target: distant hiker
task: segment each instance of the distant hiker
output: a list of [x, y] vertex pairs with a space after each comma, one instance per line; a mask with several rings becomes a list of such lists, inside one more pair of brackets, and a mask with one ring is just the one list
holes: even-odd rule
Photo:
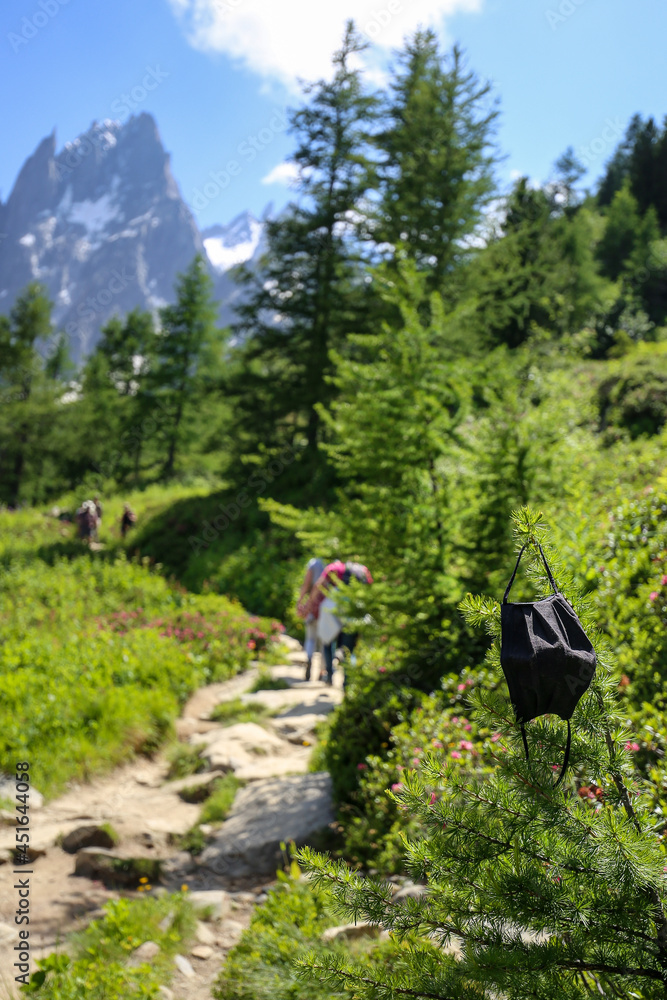
[[86, 499], [76, 513], [76, 520], [79, 536], [83, 540], [89, 545], [97, 529], [97, 513], [94, 502]]
[[[333, 661], [335, 647], [347, 649], [352, 657], [358, 638], [358, 632], [352, 633], [345, 631], [341, 621], [326, 604], [334, 587], [338, 587], [340, 583], [348, 584], [353, 577], [365, 583], [372, 583], [373, 579], [367, 567], [359, 563], [336, 561], [326, 566], [316, 585], [316, 591], [311, 602], [311, 609], [318, 619], [318, 633], [323, 644], [322, 653], [325, 666], [325, 675], [319, 679], [325, 679], [327, 684], [331, 685], [333, 681]], [[344, 677], [344, 687], [347, 681]]]
[[99, 529], [101, 525], [103, 510], [102, 504], [96, 495], [93, 499], [93, 503], [95, 508], [96, 514], [96, 524], [94, 534], [94, 539], [98, 540]]
[[298, 612], [305, 620], [305, 638], [304, 647], [307, 657], [307, 663], [305, 675], [305, 680], [309, 681], [311, 676], [312, 660], [318, 640], [317, 633], [317, 615], [310, 609], [311, 599], [317, 582], [324, 571], [324, 562], [318, 558], [311, 558], [306, 567], [306, 571], [300, 592], [297, 607]]
[[122, 538], [124, 538], [129, 530], [136, 522], [136, 514], [131, 509], [129, 503], [124, 504], [123, 514], [121, 518], [120, 529]]

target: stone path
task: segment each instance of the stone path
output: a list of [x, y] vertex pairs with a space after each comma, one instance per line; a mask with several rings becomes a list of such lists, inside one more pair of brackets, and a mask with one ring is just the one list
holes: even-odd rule
[[[174, 1000], [207, 1000], [228, 949], [236, 943], [281, 862], [280, 842], [306, 843], [334, 820], [328, 773], [308, 773], [316, 726], [342, 700], [341, 677], [335, 677], [333, 687], [304, 679], [305, 656], [296, 640], [288, 639], [288, 662], [267, 671], [288, 684], [287, 689], [247, 692], [259, 675], [256, 668], [225, 682], [202, 688], [191, 697], [176, 725], [179, 738], [199, 749], [208, 771], [176, 781], [167, 780], [168, 762], [162, 757], [135, 761], [89, 784], [72, 786], [65, 795], [33, 812], [31, 844], [40, 854], [33, 864], [30, 937], [32, 955], [37, 958], [54, 951], [66, 934], [100, 915], [103, 904], [122, 893], [94, 879], [74, 876], [74, 869], [100, 851], [91, 848], [75, 857], [58, 846], [64, 836], [83, 826], [110, 823], [121, 838], [113, 853], [124, 858], [158, 859], [164, 868], [162, 880], [167, 889], [179, 889], [184, 882], [201, 905], [214, 901], [213, 920], [200, 923], [192, 953], [180, 962], [170, 989]], [[173, 838], [196, 825], [201, 806], [183, 801], [178, 792], [230, 771], [245, 782], [225, 823], [205, 829], [209, 842], [200, 856], [174, 851]], [[11, 956], [16, 939], [14, 874], [7, 858], [14, 839], [14, 825], [0, 825], [0, 998], [12, 997]], [[260, 721], [223, 726], [209, 718], [217, 705], [237, 699], [264, 706], [271, 714]], [[312, 676], [319, 676], [316, 662]]]

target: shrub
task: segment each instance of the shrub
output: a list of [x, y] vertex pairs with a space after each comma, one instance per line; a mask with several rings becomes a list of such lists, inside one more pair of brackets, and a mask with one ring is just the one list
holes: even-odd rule
[[[120, 899], [106, 904], [104, 918], [92, 922], [86, 930], [71, 939], [72, 956], [65, 953], [54, 953], [36, 962], [39, 970], [30, 977], [30, 983], [21, 987], [23, 992], [34, 994], [41, 1000], [142, 1000], [158, 996], [159, 986], [168, 980], [173, 969], [173, 957], [193, 935], [195, 923], [193, 911], [186, 897], [177, 894], [160, 898], [148, 897], [136, 900]], [[150, 962], [137, 966], [127, 966], [127, 959], [141, 944], [150, 940], [159, 945], [160, 951]]]

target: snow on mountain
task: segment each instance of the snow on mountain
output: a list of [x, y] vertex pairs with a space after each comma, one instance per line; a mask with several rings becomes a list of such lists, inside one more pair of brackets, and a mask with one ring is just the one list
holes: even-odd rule
[[226, 226], [214, 226], [201, 234], [173, 176], [153, 117], [143, 112], [122, 124], [108, 120], [96, 124], [57, 153], [55, 133], [43, 140], [21, 170], [7, 202], [0, 202], [0, 310], [8, 312], [16, 297], [32, 279], [44, 284], [54, 304], [54, 323], [68, 332], [73, 358], [79, 360], [93, 349], [102, 327], [113, 314], [123, 315], [136, 307], [154, 311], [173, 300], [176, 276], [188, 267], [196, 253], [206, 252], [211, 265], [215, 296], [221, 304], [220, 321], [225, 326], [233, 319], [233, 306], [240, 292], [225, 272], [235, 264], [253, 260], [261, 250], [263, 223], [245, 211]]
[[215, 225], [202, 231], [203, 244], [210, 263], [217, 271], [224, 272], [237, 265], [248, 262], [254, 258], [260, 246], [264, 229], [263, 224], [248, 212], [243, 212], [227, 226]]

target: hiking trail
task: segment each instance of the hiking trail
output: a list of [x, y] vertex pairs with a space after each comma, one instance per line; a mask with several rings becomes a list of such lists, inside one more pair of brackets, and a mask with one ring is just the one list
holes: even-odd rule
[[[280, 843], [293, 840], [301, 845], [325, 830], [335, 820], [329, 774], [308, 772], [317, 726], [342, 700], [342, 675], [337, 670], [332, 688], [319, 681], [319, 657], [316, 653], [311, 681], [304, 680], [306, 658], [298, 641], [287, 637], [283, 640], [289, 651], [282, 665], [262, 668], [262, 672], [289, 685], [285, 689], [248, 692], [261, 673], [257, 666], [229, 680], [198, 689], [189, 699], [175, 725], [179, 739], [198, 748], [208, 770], [176, 780], [167, 779], [169, 764], [162, 752], [153, 759], [139, 758], [90, 783], [73, 785], [61, 797], [31, 811], [31, 849], [36, 853], [31, 868], [30, 950], [34, 961], [61, 947], [66, 935], [102, 915], [102, 907], [109, 899], [138, 895], [134, 883], [123, 889], [106, 887], [103, 880], [113, 859], [159, 860], [162, 872], [158, 892], [179, 890], [186, 884], [198, 906], [208, 907], [210, 920], [198, 922], [197, 939], [186, 954], [179, 957], [170, 989], [163, 989], [164, 1000], [207, 1000], [228, 951], [237, 942], [281, 864]], [[4, 814], [0, 828], [0, 998], [16, 997], [11, 969], [19, 928], [15, 925], [16, 893], [10, 851], [14, 843], [15, 821]], [[197, 824], [202, 805], [184, 801], [179, 792], [205, 786], [230, 771], [243, 782], [225, 822], [203, 827], [207, 845], [197, 857], [176, 849], [174, 840]], [[265, 709], [257, 722], [223, 724], [209, 718], [217, 706], [238, 699]], [[80, 828], [97, 829], [107, 823], [118, 833], [118, 843], [107, 851], [99, 845], [105, 837]], [[60, 844], [64, 841], [74, 853], [67, 853]]]

